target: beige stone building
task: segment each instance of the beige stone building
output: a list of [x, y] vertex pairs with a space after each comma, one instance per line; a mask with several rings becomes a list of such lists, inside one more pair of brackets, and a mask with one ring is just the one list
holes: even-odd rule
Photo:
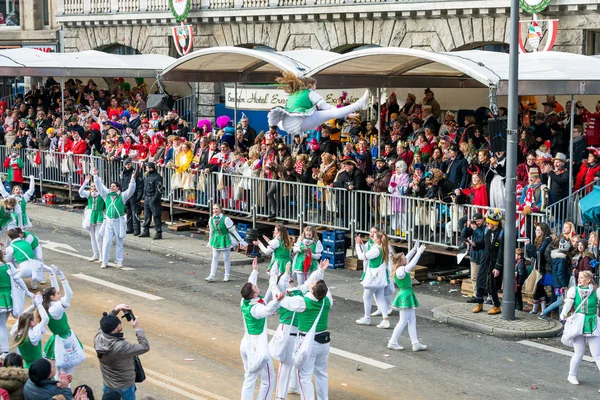
[[[426, 0], [400, 1], [365, 0], [192, 0], [187, 23], [192, 25], [194, 30], [194, 49], [216, 46], [266, 47], [281, 51], [309, 48], [345, 52], [364, 46], [401, 46], [436, 51], [482, 48], [499, 51], [507, 51], [509, 39], [509, 0], [430, 1]], [[64, 42], [65, 52], [98, 49], [123, 53], [158, 53], [176, 56], [170, 29], [177, 24], [170, 12], [168, 0], [60, 0], [56, 20], [64, 26]], [[559, 29], [554, 50], [587, 54], [600, 54], [600, 15], [598, 11], [599, 0], [553, 0], [539, 18], [559, 19]], [[218, 87], [202, 84], [204, 107], [200, 106], [199, 115], [210, 115], [209, 109], [219, 93]], [[530, 15], [522, 15], [522, 19], [529, 19]]]

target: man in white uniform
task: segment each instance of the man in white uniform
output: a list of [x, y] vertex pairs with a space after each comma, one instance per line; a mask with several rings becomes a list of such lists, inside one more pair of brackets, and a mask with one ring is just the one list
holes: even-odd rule
[[123, 268], [123, 242], [126, 232], [125, 204], [135, 192], [136, 186], [135, 180], [136, 172], [132, 174], [128, 189], [125, 192], [121, 192], [121, 187], [119, 182], [112, 182], [109, 189], [102, 183], [102, 179], [98, 175], [98, 170], [94, 169], [92, 173], [94, 177], [94, 181], [100, 195], [105, 200], [106, 216], [102, 230], [103, 241], [102, 248], [102, 263], [101, 268], [106, 268], [108, 265], [113, 236], [116, 238], [116, 260], [117, 268]]

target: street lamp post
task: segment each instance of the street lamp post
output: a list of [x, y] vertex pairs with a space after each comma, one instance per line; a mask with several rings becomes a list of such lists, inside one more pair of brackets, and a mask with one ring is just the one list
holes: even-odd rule
[[506, 188], [506, 196], [504, 238], [503, 282], [504, 286], [502, 305], [502, 319], [507, 320], [515, 320], [514, 270], [515, 260], [516, 228], [515, 224], [516, 218], [516, 184], [517, 150], [518, 104], [519, 31], [519, 0], [511, 0], [510, 27], [509, 72], [508, 111], [507, 136]]

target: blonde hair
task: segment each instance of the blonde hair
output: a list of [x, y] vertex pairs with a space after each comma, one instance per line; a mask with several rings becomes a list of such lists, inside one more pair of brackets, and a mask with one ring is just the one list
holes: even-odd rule
[[403, 257], [405, 256], [404, 252], [401, 252], [394, 255], [392, 260], [393, 263], [391, 271], [391, 276], [394, 277], [396, 273], [397, 268], [401, 266], [403, 266], [402, 261]]
[[293, 244], [290, 237], [286, 227], [282, 224], [278, 224], [274, 227], [278, 230], [280, 234], [280, 239], [286, 249], [288, 249], [292, 248]]
[[282, 72], [282, 76], [275, 79], [277, 83], [285, 85], [284, 90], [287, 93], [293, 93], [302, 90], [310, 89], [316, 82], [316, 80], [312, 78], [300, 78], [293, 73], [289, 72]]
[[579, 276], [583, 276], [588, 278], [589, 280], [590, 278], [590, 284], [595, 288], [593, 289], [597, 288], [597, 284], [595, 282], [593, 278], [593, 272], [589, 270], [579, 271]]
[[389, 242], [388, 238], [386, 234], [380, 231], [378, 231], [376, 235], [380, 241], [381, 251], [382, 256], [383, 254], [383, 262], [386, 263], [388, 262], [389, 254]]

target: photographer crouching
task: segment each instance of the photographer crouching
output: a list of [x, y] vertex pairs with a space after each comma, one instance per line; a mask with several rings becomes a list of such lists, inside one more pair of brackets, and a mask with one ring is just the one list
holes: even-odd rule
[[[150, 350], [149, 343], [144, 333], [140, 327], [139, 317], [134, 316], [130, 307], [124, 304], [120, 304], [109, 313], [104, 312], [100, 322], [100, 329], [94, 339], [94, 346], [100, 363], [100, 367], [103, 379], [103, 392], [116, 391], [120, 392], [123, 400], [136, 400], [136, 382], [141, 382], [143, 373], [139, 359], [134, 359]], [[124, 337], [122, 323], [118, 317], [120, 311], [124, 312], [122, 318], [127, 319], [135, 330], [138, 343], [127, 342]]]

